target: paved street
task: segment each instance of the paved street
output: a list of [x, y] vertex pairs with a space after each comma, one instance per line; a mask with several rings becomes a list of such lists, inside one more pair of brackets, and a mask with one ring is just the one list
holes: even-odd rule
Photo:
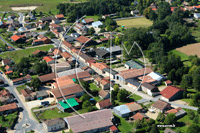
[[14, 98], [18, 101], [17, 105], [18, 103], [18, 107], [22, 109], [23, 117], [23, 118], [20, 122], [15, 125], [14, 130], [16, 130], [15, 133], [22, 133], [24, 129], [23, 130], [22, 125], [25, 125], [23, 124], [28, 123], [30, 126], [25, 130], [28, 131], [33, 130], [31, 129], [37, 130], [41, 133], [46, 133], [39, 123], [29, 117], [33, 114], [30, 113], [30, 111], [28, 111], [26, 105], [25, 107], [22, 101], [17, 94], [15, 86], [12, 86], [9, 81], [5, 76], [4, 74], [3, 77], [1, 73], [0, 78], [1, 79], [2, 79], [6, 82], [4, 83], [9, 85], [10, 86], [5, 88], [7, 89], [16, 97]]

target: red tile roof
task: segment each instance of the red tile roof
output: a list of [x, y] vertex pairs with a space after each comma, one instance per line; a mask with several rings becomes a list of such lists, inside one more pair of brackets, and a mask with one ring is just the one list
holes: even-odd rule
[[92, 63], [91, 66], [93, 66], [101, 70], [102, 70], [108, 67], [105, 63]]
[[139, 113], [137, 113], [133, 116], [132, 117], [133, 119], [139, 121], [137, 120], [142, 120], [144, 118], [148, 118], [146, 115], [138, 112]]
[[77, 42], [78, 41], [82, 43], [85, 43], [90, 40], [90, 39], [84, 36], [81, 36], [77, 38]]
[[47, 62], [49, 62], [55, 59], [51, 58], [53, 57], [46, 56], [42, 59], [45, 60]]
[[160, 92], [162, 95], [164, 97], [168, 99], [169, 99], [173, 96], [180, 91], [185, 91], [185, 90], [179, 87], [175, 86], [170, 86], [166, 87], [163, 91]]
[[171, 84], [173, 83], [169, 80], [165, 81], [166, 84]]
[[84, 19], [85, 23], [89, 23], [94, 22], [93, 18], [86, 18], [88, 19]]
[[15, 35], [10, 38], [14, 41], [16, 41], [20, 39], [20, 37], [19, 36]]
[[62, 14], [60, 14], [55, 16], [58, 18], [64, 18], [64, 15]]
[[165, 112], [167, 113], [177, 113], [183, 108], [179, 107], [175, 109], [172, 109]]
[[61, 42], [67, 47], [70, 48], [74, 46], [70, 43], [66, 41]]
[[10, 103], [12, 104], [8, 104], [6, 105], [0, 106], [0, 112], [3, 112], [9, 110], [17, 109], [17, 104], [15, 103]]
[[112, 102], [111, 104], [110, 99], [105, 99], [107, 100], [100, 101], [98, 102], [100, 107], [100, 108], [104, 108], [112, 105]]
[[61, 52], [61, 56], [65, 58], [69, 58], [73, 56], [71, 55], [67, 52], [63, 52], [62, 54]]
[[114, 131], [118, 130], [116, 126], [114, 125], [110, 127], [110, 130], [114, 132]]
[[13, 73], [12, 69], [11, 71], [9, 71], [5, 72], [6, 75], [9, 74]]

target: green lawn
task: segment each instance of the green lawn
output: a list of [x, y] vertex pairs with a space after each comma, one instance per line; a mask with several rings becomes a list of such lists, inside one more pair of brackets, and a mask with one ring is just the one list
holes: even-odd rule
[[13, 112], [15, 113], [9, 114], [6, 116], [5, 117], [5, 121], [2, 121], [2, 116], [0, 116], [0, 125], [1, 123], [2, 127], [5, 127], [10, 128], [13, 124], [16, 118], [18, 117], [17, 112]]
[[119, 100], [115, 100], [115, 102], [119, 104], [120, 105], [121, 105], [132, 102], [137, 101], [142, 99], [143, 98], [135, 94], [133, 94], [133, 95], [129, 97], [130, 98], [126, 100], [128, 101], [122, 102], [117, 101]]
[[94, 83], [90, 83], [89, 86], [90, 84], [90, 89], [93, 90], [99, 90], [97, 91], [101, 90], [101, 89], [97, 87]]
[[118, 25], [122, 26], [126, 26], [127, 28], [136, 27], [136, 28], [143, 27], [148, 27], [152, 25], [152, 21], [149, 20], [143, 17], [144, 18], [135, 18], [131, 19], [119, 20], [117, 22]]
[[184, 65], [189, 66], [191, 66], [191, 62], [189, 60], [189, 56], [183, 53], [176, 50], [172, 50], [168, 53], [174, 53], [172, 54], [177, 55], [181, 57], [181, 61], [185, 62], [184, 63]]
[[99, 16], [97, 15], [93, 15], [95, 16], [87, 16], [84, 18], [93, 18], [94, 21], [98, 21]]
[[0, 55], [0, 57], [6, 58], [10, 58], [15, 62], [19, 62], [22, 57], [27, 57], [33, 53], [31, 52], [33, 52], [39, 49], [39, 50], [48, 51], [49, 49], [55, 47], [52, 45], [45, 45], [47, 46], [42, 46], [38, 47], [25, 49], [21, 50], [17, 50], [9, 52], [7, 52], [3, 54]]
[[[192, 105], [192, 98], [182, 98], [184, 99], [180, 99], [185, 102], [186, 102], [190, 105]], [[195, 94], [194, 93], [198, 92], [194, 89], [187, 89], [187, 94], [188, 92], [191, 96]]]
[[20, 90], [25, 89], [26, 89], [26, 85], [19, 85], [21, 86], [17, 86], [16, 88], [20, 94], [21, 94]]
[[118, 120], [120, 121], [116, 123], [118, 123], [118, 129], [123, 133], [127, 133], [133, 130], [133, 128], [131, 124], [127, 122], [126, 121], [125, 119], [120, 117], [115, 114], [112, 115], [114, 115], [117, 120], [118, 118], [117, 122]]
[[[41, 0], [43, 1], [37, 0], [1, 0], [0, 3], [0, 11], [11, 11], [10, 5], [14, 5], [18, 6], [16, 5], [31, 4], [43, 4], [43, 5], [38, 7], [36, 10], [36, 12], [43, 11], [41, 12], [45, 12], [52, 11], [53, 13], [57, 13], [57, 12], [56, 8], [59, 3], [70, 2], [70, 0]], [[74, 0], [74, 2], [83, 2], [87, 0], [85, 0]]]

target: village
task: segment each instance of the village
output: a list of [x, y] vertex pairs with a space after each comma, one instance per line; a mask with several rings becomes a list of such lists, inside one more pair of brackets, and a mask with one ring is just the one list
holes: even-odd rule
[[[194, 120], [199, 111], [199, 107], [189, 104], [186, 100], [188, 90], [172, 80], [172, 76], [168, 73], [162, 73], [156, 70], [155, 63], [152, 63], [148, 57], [136, 56], [127, 59], [127, 55], [132, 49], [132, 47], [127, 49], [126, 45], [118, 43], [122, 36], [127, 35], [121, 32], [128, 29], [123, 24], [119, 26], [113, 18], [117, 16], [117, 13], [103, 15], [98, 18], [98, 20], [86, 15], [77, 18], [75, 22], [69, 25], [64, 25], [67, 19], [64, 14], [60, 14], [48, 16], [44, 13], [39, 15], [33, 10], [24, 14], [13, 12], [5, 13], [0, 22], [0, 45], [1, 56], [0, 79], [0, 114], [2, 118], [2, 131], [9, 129], [7, 132], [22, 130], [26, 132], [72, 132], [76, 133], [83, 132], [91, 133], [100, 132], [110, 132], [114, 133], [121, 132], [152, 132], [150, 126], [157, 124], [157, 126], [152, 128], [157, 129], [159, 124], [167, 127], [161, 129], [161, 132], [170, 133], [176, 132], [173, 129], [175, 123], [192, 115]], [[194, 12], [193, 17], [185, 20], [188, 22], [198, 20], [200, 16], [199, 10], [200, 6], [189, 6], [189, 3], [184, 1], [180, 10]], [[132, 18], [144, 18], [137, 10], [132, 10], [130, 13]], [[159, 7], [153, 2], [149, 7], [155, 12]], [[176, 7], [170, 7], [171, 12], [175, 12]], [[119, 30], [109, 30], [116, 27]], [[136, 0], [134, 4], [139, 4]], [[181, 125], [176, 126], [181, 128]], [[6, 124], [6, 117], [8, 122]]]

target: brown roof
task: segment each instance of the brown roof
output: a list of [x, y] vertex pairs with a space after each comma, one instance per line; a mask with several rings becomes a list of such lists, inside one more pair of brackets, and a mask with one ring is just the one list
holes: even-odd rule
[[82, 72], [76, 73], [71, 75], [67, 75], [70, 77], [69, 78], [73, 79], [74, 77], [75, 79], [79, 78], [79, 79], [91, 77], [91, 76], [88, 72], [84, 71]]
[[175, 109], [172, 109], [165, 112], [167, 113], [177, 113], [178, 112], [183, 108], [179, 107]]
[[42, 82], [46, 82], [54, 79], [55, 77], [56, 79], [55, 73], [49, 73], [51, 74], [47, 74], [45, 75], [39, 76], [40, 81]]
[[150, 73], [154, 71], [150, 69], [151, 68], [146, 67], [146, 71], [145, 72], [145, 68], [139, 69], [131, 69], [122, 71], [117, 75], [119, 75], [125, 79], [134, 78], [141, 76], [145, 74], [145, 75]]
[[5, 68], [7, 72], [10, 68], [11, 68], [8, 64]]
[[110, 109], [103, 109], [105, 110], [100, 110], [87, 113], [81, 114], [83, 117], [78, 116], [80, 115], [69, 116], [71, 117], [66, 117], [64, 118], [68, 123], [72, 131], [75, 133], [90, 131], [94, 129], [104, 128], [105, 127], [110, 127], [114, 124], [111, 122], [111, 118], [113, 118], [113, 115]]
[[162, 94], [162, 96], [168, 99], [169, 99], [175, 95], [179, 92], [181, 91], [185, 91], [186, 90], [176, 86], [167, 86], [167, 87], [159, 93]]
[[58, 18], [64, 18], [64, 15], [62, 14], [60, 14], [55, 16]]
[[103, 108], [113, 105], [112, 104], [110, 101], [110, 99], [105, 99], [107, 100], [100, 101], [98, 102], [100, 107]]
[[73, 46], [72, 44], [66, 41], [61, 42], [67, 47], [71, 49]]
[[78, 41], [82, 43], [85, 43], [90, 40], [90, 39], [84, 36], [81, 36], [77, 38], [77, 42]]
[[105, 63], [92, 63], [91, 66], [93, 66], [101, 70], [102, 70], [108, 67]]
[[173, 83], [169, 80], [168, 80], [164, 82], [168, 85]]
[[69, 85], [64, 88], [58, 89], [49, 90], [54, 94], [54, 95], [57, 99], [58, 98], [62, 97], [62, 92], [64, 96], [69, 96], [76, 93], [83, 92], [83, 90], [79, 84], [71, 84], [73, 85]]
[[1, 90], [0, 93], [0, 97], [10, 96], [11, 95], [9, 91], [7, 90]]
[[94, 22], [93, 18], [86, 18], [88, 19], [84, 19], [85, 23], [89, 23]]
[[24, 80], [24, 78], [22, 76], [21, 78], [14, 79], [12, 80], [13, 84], [14, 82], [18, 82]]
[[144, 118], [148, 118], [148, 116], [143, 113], [137, 112], [139, 113], [137, 113], [133, 116], [132, 117], [133, 119], [139, 121], [137, 120], [142, 120]]
[[33, 54], [35, 55], [39, 53], [44, 53], [46, 52], [39, 50], [37, 50], [32, 53]]
[[9, 110], [17, 109], [17, 104], [15, 103], [10, 103], [12, 104], [8, 104], [6, 105], [0, 106], [0, 112], [3, 112]]
[[142, 109], [142, 106], [139, 104], [135, 102], [133, 102], [125, 104], [130, 110], [132, 112], [137, 111]]
[[155, 102], [152, 106], [161, 110], [163, 110], [167, 105], [171, 105], [172, 104], [159, 100], [157, 100], [156, 103]]
[[31, 93], [32, 93], [34, 92], [28, 89], [23, 89], [19, 91], [21, 92], [21, 94], [25, 97], [29, 97]]
[[5, 62], [3, 63], [7, 65], [8, 64], [12, 62], [11, 59], [5, 59], [1, 61]]
[[109, 93], [104, 90], [102, 88], [98, 93], [102, 98], [106, 97], [108, 94]]
[[143, 84], [142, 82], [142, 86], [146, 87], [147, 89], [152, 90], [156, 88], [157, 87], [148, 83], [144, 82]]
[[55, 49], [54, 52], [53, 50], [54, 55], [60, 55], [62, 52], [62, 50]]
[[61, 56], [65, 58], [69, 58], [73, 56], [67, 52], [63, 52], [62, 54], [61, 52]]

